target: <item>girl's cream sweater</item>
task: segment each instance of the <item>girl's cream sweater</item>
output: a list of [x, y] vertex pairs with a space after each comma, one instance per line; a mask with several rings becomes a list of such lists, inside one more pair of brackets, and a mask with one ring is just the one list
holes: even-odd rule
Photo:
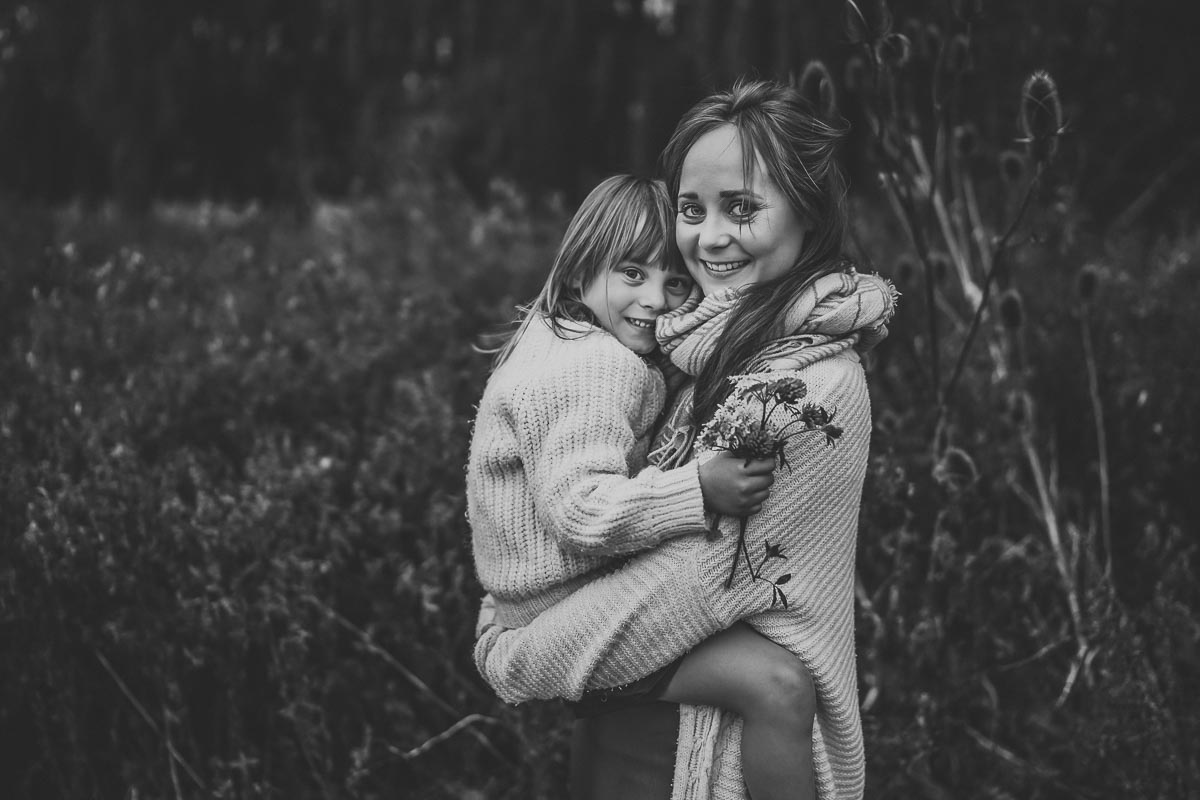
[[533, 320], [509, 357], [490, 377], [477, 412], [467, 468], [467, 501], [477, 573], [484, 588], [494, 597], [499, 624], [520, 627], [620, 562], [618, 557], [655, 546], [669, 537], [705, 529], [703, 502], [696, 463], [665, 471], [645, 466], [653, 426], [666, 401], [663, 374], [598, 327], [567, 322], [565, 334], [556, 333], [544, 319]]

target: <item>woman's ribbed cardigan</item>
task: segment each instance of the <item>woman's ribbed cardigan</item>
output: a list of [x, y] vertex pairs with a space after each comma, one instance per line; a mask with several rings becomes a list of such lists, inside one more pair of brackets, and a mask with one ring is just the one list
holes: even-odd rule
[[663, 375], [600, 328], [566, 321], [560, 335], [541, 318], [533, 320], [508, 358], [489, 378], [476, 416], [467, 471], [467, 499], [477, 573], [483, 587], [494, 596], [498, 620], [509, 626], [523, 625], [618, 562], [616, 556], [652, 547], [666, 538], [704, 529], [706, 522], [696, 464], [665, 470], [644, 466], [654, 424], [666, 400]]
[[[794, 436], [785, 447], [789, 468], [778, 469], [771, 496], [760, 512], [749, 518], [745, 537], [756, 565], [767, 541], [782, 547], [786, 560], [771, 560], [763, 577], [793, 576], [785, 585], [790, 610], [771, 610], [773, 593], [765, 581], [752, 582], [743, 565], [731, 590], [724, 588], [738, 540], [738, 520], [721, 521], [722, 537], [712, 542], [699, 535], [676, 538], [631, 559], [619, 570], [587, 584], [519, 630], [488, 629], [476, 644], [475, 657], [482, 674], [502, 698], [512, 703], [537, 698], [578, 698], [585, 689], [623, 685], [667, 664], [740, 618], [802, 658], [813, 677], [819, 699], [813, 746], [818, 792], [822, 800], [856, 800], [863, 795], [865, 769], [857, 691], [854, 631], [854, 564], [858, 520], [871, 428], [868, 392], [858, 355], [850, 350], [803, 367], [799, 374], [809, 387], [807, 399], [834, 411], [844, 434], [834, 447], [818, 434]], [[747, 798], [741, 774], [739, 718], [712, 708], [682, 708], [673, 798]]]

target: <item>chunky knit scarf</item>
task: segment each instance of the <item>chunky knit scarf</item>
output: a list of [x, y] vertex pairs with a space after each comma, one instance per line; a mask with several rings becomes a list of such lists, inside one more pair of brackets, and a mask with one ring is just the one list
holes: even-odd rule
[[[806, 284], [782, 313], [781, 327], [783, 335], [769, 344], [746, 371], [750, 373], [765, 370], [795, 370], [854, 347], [864, 353], [884, 339], [899, 296], [892, 284], [878, 275], [862, 275], [852, 268], [824, 275]], [[677, 368], [695, 377], [715, 351], [725, 327], [745, 289], [730, 289], [701, 298], [696, 291], [680, 309], [658, 317], [656, 333], [662, 350]], [[677, 467], [689, 460], [697, 426], [692, 417], [692, 384], [683, 388], [671, 415], [665, 421], [649, 461], [663, 469]]]

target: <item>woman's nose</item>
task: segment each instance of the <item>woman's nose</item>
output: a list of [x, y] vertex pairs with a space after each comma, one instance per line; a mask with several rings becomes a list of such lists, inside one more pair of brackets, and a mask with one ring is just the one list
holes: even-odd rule
[[711, 217], [701, 225], [698, 243], [701, 248], [707, 250], [718, 250], [726, 246], [732, 241], [732, 237], [720, 217]]

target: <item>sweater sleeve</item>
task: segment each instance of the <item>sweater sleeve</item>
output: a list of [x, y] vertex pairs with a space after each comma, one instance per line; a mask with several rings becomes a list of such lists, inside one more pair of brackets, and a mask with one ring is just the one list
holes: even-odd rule
[[[583, 554], [604, 555], [631, 553], [649, 548], [669, 537], [703, 529], [706, 523], [697, 465], [692, 464], [666, 471], [648, 466], [630, 477], [630, 454], [636, 452], [644, 420], [660, 411], [662, 398], [647, 389], [649, 367], [628, 351], [615, 352], [611, 342], [594, 343], [587, 351], [590, 358], [576, 358], [554, 373], [551, 379], [533, 379], [513, 398], [511, 409], [539, 524], [557, 538], [563, 547]], [[655, 409], [643, 407], [653, 401]]]
[[805, 434], [789, 440], [787, 456], [792, 468], [778, 471], [770, 500], [748, 522], [745, 539], [756, 567], [768, 542], [781, 548], [786, 559], [771, 559], [755, 581], [741, 563], [731, 588], [724, 587], [737, 549], [739, 520], [723, 520], [722, 537], [712, 543], [700, 535], [674, 539], [631, 559], [620, 569], [591, 582], [536, 618], [530, 625], [517, 629], [490, 628], [476, 643], [476, 665], [501, 698], [513, 702], [537, 698], [578, 698], [587, 689], [616, 686], [639, 679], [688, 652], [694, 645], [741, 619], [773, 608], [772, 582], [786, 572], [792, 576], [784, 585], [791, 619], [818, 626], [844, 627], [853, 608], [853, 567], [858, 514], [870, 432], [870, 417], [865, 382], [857, 363], [833, 358], [834, 364], [820, 362], [804, 371], [811, 399], [836, 408], [845, 433], [836, 446], [828, 446], [819, 434]]

